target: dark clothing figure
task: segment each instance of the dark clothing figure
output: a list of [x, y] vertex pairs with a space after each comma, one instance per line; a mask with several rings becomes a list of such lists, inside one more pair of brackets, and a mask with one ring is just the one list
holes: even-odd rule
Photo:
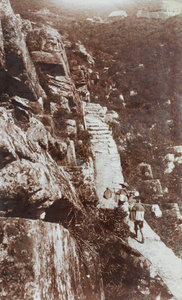
[[131, 219], [134, 223], [134, 227], [136, 238], [137, 236], [138, 228], [139, 228], [142, 238], [142, 242], [143, 244], [144, 240], [142, 229], [143, 227], [144, 217], [145, 210], [144, 208], [140, 202], [140, 199], [139, 202], [135, 204], [134, 205], [131, 210], [130, 215], [130, 221]]
[[112, 191], [107, 187], [103, 195], [104, 198], [106, 199], [110, 199], [112, 196]]
[[118, 206], [125, 203], [128, 199], [129, 193], [128, 195], [127, 187], [128, 189], [128, 184], [126, 183], [120, 183], [121, 187], [122, 188], [118, 190], [115, 194], [115, 200], [118, 205]]

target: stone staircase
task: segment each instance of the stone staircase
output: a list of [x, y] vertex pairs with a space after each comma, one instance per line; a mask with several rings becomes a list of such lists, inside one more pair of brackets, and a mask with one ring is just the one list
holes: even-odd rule
[[99, 104], [91, 103], [85, 103], [84, 112], [85, 127], [92, 136], [91, 143], [91, 149], [93, 154], [94, 160], [95, 178], [95, 182], [99, 199], [101, 200], [106, 187], [112, 188], [112, 191], [119, 189], [121, 186], [118, 184], [124, 182], [123, 177], [120, 160], [116, 144], [112, 136], [112, 132], [109, 127], [105, 120], [107, 112], [107, 108], [103, 107]]
[[[121, 188], [119, 184], [124, 181], [120, 161], [120, 157], [117, 150], [117, 147], [113, 139], [111, 130], [105, 120], [107, 113], [107, 109], [102, 107], [98, 104], [91, 103], [87, 103], [84, 110], [85, 114], [84, 118], [86, 127], [90, 134], [92, 134], [91, 147], [94, 158], [95, 180], [96, 187], [101, 207], [110, 208], [114, 208], [114, 199], [104, 201], [103, 194], [106, 187], [113, 189]], [[160, 276], [171, 292], [175, 296], [170, 299], [182, 300], [182, 262], [180, 258], [176, 257], [172, 250], [167, 247], [160, 239], [160, 238], [150, 227], [145, 221], [143, 230], [145, 239], [144, 245], [137, 240], [129, 237], [128, 244], [134, 249], [138, 250], [148, 262], [150, 264], [151, 276], [153, 278], [158, 275]], [[128, 224], [132, 233], [134, 224], [126, 217], [126, 222]], [[155, 299], [161, 299], [160, 295]]]

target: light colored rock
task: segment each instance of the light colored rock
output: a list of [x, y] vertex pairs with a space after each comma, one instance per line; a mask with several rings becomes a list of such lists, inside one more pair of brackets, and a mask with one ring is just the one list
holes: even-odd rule
[[75, 120], [67, 119], [65, 123], [67, 127], [67, 130], [66, 128], [68, 136], [72, 135], [76, 135], [77, 131], [76, 125], [76, 121]]
[[106, 114], [106, 115], [105, 119], [106, 123], [111, 123], [114, 122], [112, 123], [117, 122], [117, 120], [119, 117], [118, 113], [117, 113], [113, 111], [109, 112]]
[[117, 11], [112, 11], [114, 12], [110, 13], [109, 18], [118, 17], [122, 17], [123, 18], [127, 17], [127, 13], [125, 11], [119, 10]]
[[169, 174], [174, 170], [175, 166], [176, 165], [172, 162], [168, 162], [170, 163], [167, 163], [167, 165], [165, 169], [164, 174]]
[[164, 159], [170, 162], [174, 162], [175, 160], [174, 154], [173, 154], [170, 153], [166, 155]]
[[67, 147], [67, 155], [66, 159], [68, 166], [75, 166], [77, 165], [76, 161], [76, 157], [75, 150], [74, 141], [70, 140], [69, 141]]
[[93, 57], [88, 53], [84, 45], [83, 45], [79, 42], [80, 43], [76, 43], [76, 47], [75, 52], [82, 57], [85, 58], [90, 65], [94, 65], [95, 62]]

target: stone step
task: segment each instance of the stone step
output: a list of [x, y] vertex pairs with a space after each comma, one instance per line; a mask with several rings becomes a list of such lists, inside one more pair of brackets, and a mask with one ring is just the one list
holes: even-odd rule
[[84, 111], [90, 113], [88, 112], [94, 111], [98, 113], [100, 111], [105, 111], [105, 110], [99, 107], [88, 107], [84, 109]]
[[92, 116], [88, 117], [90, 118], [85, 118], [85, 120], [88, 124], [89, 123], [94, 126], [95, 125], [100, 125], [100, 124], [104, 125], [106, 124], [102, 121], [101, 120], [100, 118], [96, 118]]
[[103, 109], [101, 110], [105, 109], [104, 110], [106, 109], [101, 106], [102, 105], [96, 104], [87, 104], [84, 108], [85, 110], [90, 109], [98, 109], [96, 110], [101, 109], [99, 110]]
[[87, 126], [87, 128], [91, 128], [91, 130], [94, 129], [99, 130], [103, 128], [109, 130], [109, 127], [103, 127], [103, 123], [101, 122], [97, 123], [99, 122], [95, 123], [97, 122], [86, 122]]
[[103, 122], [99, 121], [101, 122], [97, 122], [93, 121], [95, 122], [91, 121], [91, 122], [86, 120], [87, 126], [89, 128], [92, 130], [94, 129], [98, 130], [96, 129], [100, 129], [107, 130], [105, 129], [109, 130], [109, 126], [106, 126]]
[[101, 130], [106, 131], [104, 130], [109, 130], [109, 125], [108, 127], [104, 126], [106, 127], [102, 126], [95, 125], [97, 126], [91, 125], [89, 125], [87, 126], [88, 130]]
[[111, 135], [113, 134], [109, 131], [97, 131], [93, 130], [95, 131], [90, 131], [88, 132], [92, 135], [96, 135], [100, 136], [105, 135]]
[[101, 112], [105, 112], [101, 109], [97, 108], [91, 108], [93, 107], [85, 109], [84, 108], [84, 112], [87, 113], [93, 113], [93, 111], [96, 115], [97, 114]]
[[107, 127], [102, 125], [104, 124], [101, 122], [99, 123], [87, 122], [87, 128], [91, 129], [91, 130], [95, 129], [96, 130], [102, 130], [100, 129], [107, 130], [105, 129], [109, 130], [109, 126]]
[[[96, 138], [92, 139], [91, 138], [91, 143], [109, 143], [109, 139], [107, 138], [101, 138], [103, 139], [99, 138], [98, 139]], [[108, 151], [109, 149], [107, 144], [107, 146]]]
[[[95, 136], [96, 137], [92, 137], [91, 141], [93, 142], [93, 141], [97, 142], [101, 141], [101, 142], [105, 141], [103, 142], [108, 143], [111, 141], [109, 141], [110, 137], [101, 137], [103, 138], [99, 137]], [[108, 150], [110, 150], [109, 147], [109, 145], [106, 146], [108, 146]]]
[[110, 135], [111, 137], [111, 133], [109, 132], [99, 132], [101, 131], [93, 132], [94, 131], [91, 132], [92, 136], [100, 136], [98, 137], [105, 136], [109, 136]]

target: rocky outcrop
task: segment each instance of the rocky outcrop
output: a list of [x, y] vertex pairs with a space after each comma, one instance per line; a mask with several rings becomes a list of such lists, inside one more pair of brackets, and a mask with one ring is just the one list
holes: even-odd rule
[[[62, 41], [60, 35], [57, 30], [56, 30], [51, 27], [47, 26], [42, 26], [44, 27], [34, 29], [30, 31], [27, 37], [27, 39], [28, 47], [34, 62], [39, 63], [50, 65], [50, 67], [51, 71], [57, 73], [62, 73], [59, 75], [63, 75], [68, 77], [70, 73], [67, 58]], [[54, 65], [55, 69], [53, 69]], [[51, 68], [52, 65], [52, 69]]]
[[[1, 125], [1, 142], [0, 146], [1, 160], [1, 191], [0, 191], [2, 206], [1, 210], [5, 212], [8, 215], [21, 215], [35, 217], [36, 211], [42, 209], [46, 209], [52, 205], [55, 201], [61, 201], [61, 199], [65, 198], [74, 206], [80, 209], [81, 207], [77, 198], [74, 190], [63, 170], [55, 162], [51, 156], [51, 153], [54, 157], [56, 150], [56, 143], [42, 123], [35, 118], [27, 115], [26, 126], [24, 129], [16, 125], [13, 116], [13, 110], [8, 110], [4, 108], [1, 108], [1, 117], [0, 121]], [[57, 157], [61, 156], [61, 147], [57, 151]], [[62, 151], [62, 155], [64, 158], [63, 149]], [[25, 122], [23, 121], [23, 125], [25, 126]], [[52, 147], [55, 149], [53, 153]], [[20, 121], [18, 123], [20, 126]]]
[[90, 65], [94, 65], [95, 61], [94, 63], [94, 58], [88, 53], [84, 45], [79, 41], [77, 43], [73, 43], [71, 46], [72, 49], [74, 54], [75, 53], [78, 57], [79, 57], [83, 59]]
[[[20, 16], [14, 16], [8, 2], [4, 0], [0, 4], [2, 20], [0, 27], [0, 50], [1, 72], [3, 83], [9, 82], [7, 86], [1, 85], [0, 134], [0, 153], [1, 157], [0, 174], [0, 259], [1, 269], [0, 288], [0, 299], [75, 299], [104, 300], [104, 291], [109, 299], [155, 299], [161, 292], [161, 297], [168, 299], [172, 296], [160, 278], [160, 274], [174, 295], [179, 295], [173, 289], [173, 283], [163, 275], [167, 268], [166, 261], [158, 258], [150, 262], [148, 252], [144, 247], [136, 251], [136, 244], [131, 242], [132, 248], [128, 245], [129, 231], [126, 212], [119, 208], [113, 198], [109, 201], [105, 201], [102, 196], [107, 185], [113, 191], [119, 189], [124, 180], [119, 155], [109, 125], [117, 120], [118, 115], [97, 104], [91, 104], [87, 86], [91, 82], [96, 85], [100, 77], [85, 66], [92, 66], [94, 61], [80, 42], [72, 49], [78, 61], [71, 66], [71, 76], [66, 55], [59, 33], [47, 25], [36, 29], [36, 24], [21, 20]], [[145, 181], [149, 188], [153, 183], [153, 191], [159, 182], [154, 179], [150, 166], [142, 163], [137, 170], [141, 181]], [[181, 223], [181, 218], [178, 207], [174, 206], [171, 210]], [[163, 264], [162, 273], [155, 267], [157, 260]], [[177, 270], [176, 282], [180, 282], [181, 273]], [[28, 45], [31, 56], [26, 48], [25, 38]], [[15, 57], [16, 67], [12, 62], [12, 57]], [[40, 85], [36, 74], [38, 74], [44, 93]], [[169, 267], [169, 275], [174, 274]], [[81, 98], [87, 102], [80, 103]], [[173, 255], [175, 265], [177, 261]], [[156, 253], [157, 244], [154, 248]]]
[[[0, 226], [1, 230], [0, 239], [0, 261], [1, 267], [0, 298], [5, 299], [76, 299], [104, 299], [103, 286], [99, 264], [99, 257], [90, 247], [84, 246], [72, 237], [69, 231], [63, 228], [60, 224], [70, 229], [74, 226], [77, 214], [83, 217], [85, 210], [79, 198], [79, 194], [72, 184], [69, 176], [59, 164], [65, 160], [68, 166], [76, 165], [74, 142], [66, 138], [70, 136], [76, 136], [77, 132], [75, 120], [69, 116], [76, 111], [76, 103], [79, 99], [76, 89], [69, 76], [69, 68], [65, 52], [59, 35], [55, 30], [45, 27], [35, 30], [30, 22], [22, 22], [20, 16], [15, 16], [8, 1], [2, 0], [0, 6], [1, 21], [0, 26], [0, 58], [1, 66], [0, 99], [1, 103], [0, 114], [0, 156], [1, 160], [0, 169]], [[25, 39], [36, 42], [29, 45], [33, 59], [38, 71], [41, 83], [52, 103], [50, 113], [46, 115], [45, 108], [46, 101], [45, 93], [39, 84], [38, 77], [25, 43]], [[66, 134], [62, 136], [62, 130], [57, 137], [56, 121], [61, 110], [69, 115], [65, 120]], [[34, 219], [40, 219], [45, 221], [39, 221]]]
[[25, 43], [24, 35], [21, 30], [22, 28], [21, 18], [19, 16], [15, 16], [11, 8], [10, 4], [8, 0], [2, 0], [0, 4], [0, 15], [1, 19], [0, 26], [1, 46], [0, 44], [1, 52], [1, 59], [0, 82], [0, 88], [1, 92], [7, 93], [11, 96], [17, 95], [23, 97], [32, 101], [36, 101], [40, 97], [46, 97], [40, 85], [36, 72]]
[[43, 26], [40, 28], [36, 28], [30, 31], [27, 36], [27, 45], [39, 76], [41, 84], [44, 89], [49, 97], [51, 102], [57, 102], [60, 106], [65, 98], [73, 102], [75, 107], [79, 101], [78, 94], [74, 85], [70, 77], [70, 72], [67, 58], [63, 43], [60, 35], [58, 31], [48, 26]]
[[29, 220], [16, 218], [0, 218], [0, 259], [0, 279], [0, 298], [9, 300], [12, 299], [25, 299], [29, 300], [34, 299], [67, 300], [73, 299], [92, 300], [99, 299], [104, 300], [103, 284], [99, 264], [98, 256], [89, 249], [85, 249], [82, 253], [75, 240], [68, 231], [58, 224], [46, 223], [42, 221]]

